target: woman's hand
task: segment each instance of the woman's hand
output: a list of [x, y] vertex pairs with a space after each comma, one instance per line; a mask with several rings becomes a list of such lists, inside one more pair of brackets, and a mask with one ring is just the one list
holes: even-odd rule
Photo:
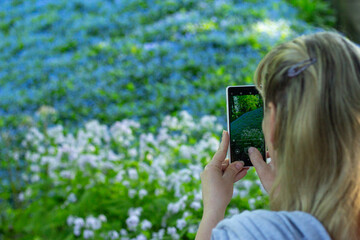
[[212, 215], [213, 214], [218, 216], [220, 215], [224, 216], [226, 208], [230, 201], [233, 195], [233, 187], [234, 183], [241, 179], [246, 175], [248, 168], [244, 168], [244, 162], [234, 162], [229, 165], [229, 161], [225, 159], [227, 153], [229, 141], [229, 136], [227, 132], [223, 130], [222, 141], [218, 150], [215, 154], [211, 162], [207, 165], [202, 173], [201, 172], [202, 195], [204, 207], [204, 215], [208, 214]]
[[[257, 173], [264, 188], [269, 194], [270, 191], [276, 176], [275, 167], [272, 161], [268, 164], [264, 161], [262, 156], [260, 152], [255, 148], [250, 146], [249, 151], [249, 156], [252, 163], [255, 168]], [[267, 152], [267, 157], [269, 157], [269, 155]]]

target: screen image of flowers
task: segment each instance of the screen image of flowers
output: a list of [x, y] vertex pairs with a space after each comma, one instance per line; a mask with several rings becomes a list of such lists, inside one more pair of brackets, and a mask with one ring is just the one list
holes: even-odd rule
[[[258, 62], [274, 45], [304, 34], [321, 30], [312, 23], [301, 19], [301, 9], [285, 0], [200, 0], [57, 0], [1, 0], [0, 5], [0, 155], [0, 239], [137, 239], [194, 239], [202, 216], [202, 199], [200, 174], [219, 146], [222, 130], [226, 128], [226, 105], [225, 90], [227, 86], [253, 84], [252, 78]], [[226, 212], [226, 217], [248, 210], [268, 208], [268, 196], [262, 187], [254, 168], [244, 178], [235, 184], [233, 197]]]

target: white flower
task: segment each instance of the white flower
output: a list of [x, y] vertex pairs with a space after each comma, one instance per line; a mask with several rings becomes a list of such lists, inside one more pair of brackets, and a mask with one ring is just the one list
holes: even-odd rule
[[25, 192], [25, 196], [27, 197], [31, 197], [32, 193], [32, 192], [31, 188], [27, 188]]
[[167, 140], [169, 137], [169, 135], [167, 133], [168, 129], [166, 128], [161, 127], [159, 130], [159, 134], [157, 136], [157, 141], [160, 142]]
[[201, 207], [201, 203], [197, 201], [195, 201], [191, 203], [190, 207], [196, 210], [200, 209]]
[[168, 227], [167, 229], [167, 233], [171, 235], [173, 235], [177, 233], [176, 228], [174, 227]]
[[72, 179], [74, 178], [74, 174], [69, 170], [63, 170], [60, 172], [60, 176], [63, 178], [68, 179]]
[[120, 156], [115, 154], [112, 150], [109, 150], [107, 154], [108, 154], [107, 159], [110, 161], [115, 161], [119, 160]]
[[200, 191], [196, 191], [194, 194], [194, 200], [196, 201], [200, 201], [202, 198], [202, 192]]
[[178, 213], [180, 209], [180, 205], [176, 203], [170, 203], [168, 206], [168, 211], [171, 213]]
[[69, 217], [68, 215], [67, 222], [68, 226], [70, 226], [74, 224], [75, 216], [74, 218], [71, 214]]
[[126, 180], [121, 183], [126, 187], [129, 187], [130, 186], [130, 182]]
[[140, 199], [141, 199], [149, 193], [144, 189], [142, 189], [139, 191], [139, 195]]
[[86, 227], [94, 230], [97, 230], [101, 228], [101, 221], [98, 219], [92, 216], [90, 216], [86, 218]]
[[51, 156], [45, 156], [41, 157], [41, 163], [42, 165], [49, 164], [49, 166], [56, 166], [58, 163], [55, 157]]
[[40, 176], [37, 174], [33, 175], [31, 177], [31, 182], [38, 182], [40, 180]]
[[79, 228], [83, 227], [85, 223], [83, 219], [81, 218], [75, 218], [73, 222], [75, 226], [75, 227], [79, 227]]
[[186, 211], [183, 213], [183, 217], [181, 218], [185, 218], [184, 219], [192, 214], [188, 211]]
[[141, 213], [143, 209], [140, 207], [136, 208], [130, 208], [128, 211], [129, 216], [135, 215], [136, 216], [140, 217]]
[[40, 172], [40, 167], [37, 165], [31, 164], [30, 166], [30, 170], [33, 172]]
[[98, 161], [99, 163], [98, 157], [97, 155], [89, 154], [83, 154], [85, 155], [80, 155], [78, 160], [80, 168], [83, 169], [87, 166], [85, 165], [90, 165], [91, 167], [96, 168], [97, 166]]
[[128, 233], [127, 233], [126, 229], [121, 229], [120, 231], [120, 235], [123, 236], [127, 236]]
[[248, 195], [248, 191], [246, 190], [241, 190], [240, 189], [239, 194], [241, 198], [244, 198]]
[[161, 240], [165, 234], [165, 229], [161, 229], [158, 231], [158, 235]]
[[141, 224], [141, 228], [142, 230], [146, 230], [152, 227], [152, 226], [151, 222], [145, 219], [146, 220], [143, 220]]
[[94, 232], [91, 230], [85, 229], [83, 233], [84, 239], [87, 239], [95, 237], [94, 236]]
[[152, 239], [157, 239], [155, 240], [159, 239], [163, 239], [165, 233], [165, 229], [160, 229], [158, 232], [158, 233], [153, 232], [152, 235]]
[[13, 157], [16, 161], [19, 160], [20, 155], [19, 152], [13, 152]]
[[136, 190], [133, 189], [129, 189], [128, 194], [129, 198], [133, 198], [136, 194]]
[[49, 147], [48, 150], [49, 154], [52, 154], [50, 155], [55, 154], [56, 149], [53, 147]]
[[77, 201], [76, 195], [73, 193], [72, 193], [68, 196], [67, 200], [68, 202], [72, 202], [73, 203]]
[[133, 230], [133, 231], [137, 229], [136, 228], [139, 222], [139, 217], [135, 215], [131, 215], [126, 221], [126, 223], [128, 227], [128, 229]]
[[188, 232], [191, 233], [196, 233], [198, 229], [199, 228], [195, 225], [190, 225], [188, 229]]
[[142, 234], [141, 234], [137, 236], [136, 239], [137, 240], [147, 240], [146, 236]]
[[111, 239], [118, 239], [119, 237], [118, 231], [117, 233], [114, 229], [112, 232], [111, 230], [108, 234], [108, 235], [110, 238]]
[[102, 214], [101, 213], [98, 217], [98, 219], [102, 222], [106, 222], [107, 220], [106, 216]]
[[132, 148], [128, 150], [128, 152], [131, 158], [132, 157], [136, 157], [137, 155], [137, 150], [134, 148]]
[[263, 194], [267, 194], [267, 192], [262, 184], [260, 180], [256, 180], [255, 182], [260, 188]]
[[133, 180], [137, 180], [138, 178], [138, 174], [136, 170], [137, 169], [131, 168], [129, 169], [128, 170], [129, 178]]
[[241, 181], [241, 182], [246, 189], [249, 190], [253, 184], [250, 180], [245, 180]]
[[172, 117], [168, 115], [168, 116], [165, 117], [162, 122], [162, 126], [164, 127], [168, 127], [170, 129], [177, 129], [179, 124], [179, 120], [175, 117]]
[[192, 147], [184, 145], [181, 145], [180, 149], [179, 150], [180, 153], [183, 158], [187, 159], [191, 159], [193, 152], [194, 154], [194, 149]]
[[74, 230], [74, 235], [76, 236], [80, 236], [81, 232], [81, 227], [80, 227], [77, 225], [75, 225]]
[[248, 202], [249, 204], [251, 209], [254, 209], [255, 207], [255, 201], [257, 201], [253, 198], [251, 198], [251, 200], [250, 198]]
[[19, 201], [23, 201], [25, 198], [24, 193], [22, 192], [20, 193], [19, 193], [18, 197]]
[[177, 234], [176, 229], [175, 227], [168, 227], [167, 230], [168, 234], [171, 235], [172, 239], [179, 239], [179, 234]]
[[178, 145], [179, 144], [178, 141], [172, 139], [168, 139], [167, 142], [168, 145], [172, 148], [176, 148]]
[[176, 223], [176, 227], [180, 230], [182, 230], [186, 225], [186, 221], [183, 219], [178, 219]]
[[105, 181], [105, 175], [103, 173], [99, 172], [97, 172], [95, 176], [96, 176], [96, 179], [100, 182], [104, 183]]
[[156, 189], [155, 192], [156, 197], [157, 196], [163, 193], [163, 190], [161, 189]]
[[200, 124], [203, 128], [207, 129], [206, 128], [212, 127], [215, 123], [216, 121], [216, 117], [214, 116], [205, 115], [207, 116], [203, 116], [200, 120]]
[[238, 214], [239, 214], [239, 209], [237, 208], [230, 208], [228, 211], [229, 215], [232, 216]]
[[233, 190], [233, 197], [235, 197], [239, 195], [239, 190], [238, 189], [234, 187]]

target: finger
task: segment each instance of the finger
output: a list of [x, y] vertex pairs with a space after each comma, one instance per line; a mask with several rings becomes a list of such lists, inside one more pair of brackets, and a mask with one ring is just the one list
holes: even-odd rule
[[229, 137], [227, 131], [223, 130], [222, 139], [221, 143], [220, 144], [219, 148], [215, 154], [210, 164], [217, 165], [215, 166], [221, 167], [221, 165], [223, 162], [226, 156], [229, 142]]
[[250, 147], [249, 150], [249, 154], [250, 160], [255, 168], [259, 176], [261, 176], [266, 172], [270, 169], [269, 168], [268, 164], [264, 161], [262, 156], [258, 149], [254, 148], [255, 147]]
[[243, 169], [244, 163], [243, 161], [237, 161], [235, 162], [230, 164], [226, 169], [224, 173], [223, 178], [224, 178], [232, 182], [234, 182], [235, 176]]
[[228, 167], [229, 163], [229, 159], [226, 159], [222, 164], [222, 171], [223, 171]]
[[248, 168], [243, 168], [240, 172], [236, 174], [234, 181], [234, 183], [238, 181], [244, 177], [245, 177], [248, 171]]

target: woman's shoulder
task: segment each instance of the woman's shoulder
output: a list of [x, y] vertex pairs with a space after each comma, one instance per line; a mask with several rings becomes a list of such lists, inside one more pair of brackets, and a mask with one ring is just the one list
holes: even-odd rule
[[256, 211], [245, 211], [241, 213], [225, 219], [218, 223], [218, 225], [212, 230], [212, 239], [330, 239], [330, 238], [326, 230], [320, 222], [314, 217], [311, 214], [299, 211], [294, 211], [292, 212], [282, 211], [254, 210]]

